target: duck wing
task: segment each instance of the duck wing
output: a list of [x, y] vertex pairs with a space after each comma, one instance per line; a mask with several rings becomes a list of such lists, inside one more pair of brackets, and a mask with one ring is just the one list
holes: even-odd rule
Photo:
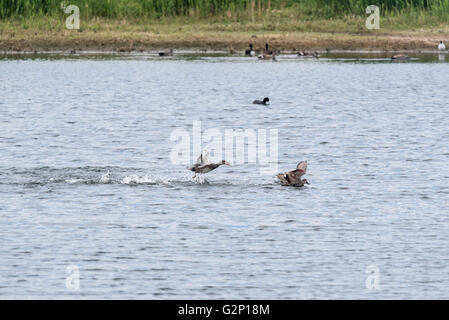
[[201, 154], [196, 161], [195, 165], [200, 166], [202, 166], [207, 165], [211, 163], [209, 159], [209, 155], [208, 151], [204, 150]]
[[288, 176], [285, 174], [280, 173], [280, 174], [277, 175], [278, 179], [280, 180], [283, 185], [289, 185], [290, 183], [287, 179]]
[[301, 161], [297, 166], [295, 171], [296, 175], [299, 175], [299, 177], [305, 174], [306, 174], [307, 168], [307, 161]]
[[304, 173], [298, 170], [294, 170], [287, 173], [286, 172], [287, 180], [288, 180], [290, 185], [297, 185], [301, 183], [301, 177]]

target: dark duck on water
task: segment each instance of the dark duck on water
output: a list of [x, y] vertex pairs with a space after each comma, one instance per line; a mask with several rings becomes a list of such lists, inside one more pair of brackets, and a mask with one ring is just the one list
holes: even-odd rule
[[255, 100], [254, 99], [253, 104], [265, 105], [269, 105], [269, 103], [270, 99], [267, 97], [266, 97], [262, 100]]

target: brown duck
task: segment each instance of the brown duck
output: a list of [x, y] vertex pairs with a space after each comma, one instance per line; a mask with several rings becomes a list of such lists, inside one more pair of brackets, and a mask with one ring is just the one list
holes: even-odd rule
[[197, 174], [202, 174], [207, 173], [217, 168], [222, 165], [230, 165], [230, 163], [224, 160], [223, 160], [219, 163], [211, 163], [209, 159], [209, 156], [207, 151], [203, 151], [193, 166], [189, 168], [189, 170], [195, 172], [194, 179], [197, 177]]
[[283, 185], [288, 186], [300, 187], [310, 183], [305, 179], [301, 179], [301, 178], [305, 173], [306, 175], [307, 167], [307, 161], [301, 161], [297, 166], [295, 170], [283, 173], [278, 174], [277, 176]]

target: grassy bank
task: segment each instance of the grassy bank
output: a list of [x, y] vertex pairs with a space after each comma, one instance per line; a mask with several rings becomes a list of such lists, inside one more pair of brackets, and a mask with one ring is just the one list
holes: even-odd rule
[[0, 5], [0, 50], [7, 51], [78, 50], [145, 51], [169, 47], [180, 48], [243, 50], [251, 42], [261, 47], [268, 42], [282, 50], [317, 49], [344, 49], [401, 50], [434, 49], [439, 40], [449, 41], [449, 0], [378, 1], [381, 8], [380, 30], [368, 30], [365, 26], [365, 7], [370, 1], [356, 0], [207, 0], [74, 0], [67, 3], [80, 5], [81, 30], [69, 30], [65, 28], [65, 20], [67, 16], [60, 7], [60, 1], [3, 0]]

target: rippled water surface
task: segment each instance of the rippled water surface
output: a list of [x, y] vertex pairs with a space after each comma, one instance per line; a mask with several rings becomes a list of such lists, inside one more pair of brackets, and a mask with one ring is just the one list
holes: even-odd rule
[[[396, 64], [384, 59], [323, 59], [301, 60], [283, 56], [277, 63], [234, 57], [156, 59], [143, 56], [122, 58], [0, 59], [0, 298], [158, 298], [250, 298], [254, 299], [365, 298], [449, 298], [449, 228], [448, 207], [449, 189], [448, 102], [449, 64], [419, 60]], [[293, 169], [299, 160], [307, 160], [310, 185], [303, 188], [281, 187], [273, 175], [261, 175], [259, 164], [237, 164], [221, 167], [195, 183], [185, 165], [171, 163], [170, 153], [175, 143], [169, 139], [176, 128], [191, 133], [193, 120], [201, 120], [202, 129], [279, 129], [279, 172]], [[79, 267], [80, 287], [78, 291], [67, 287], [68, 266]], [[251, 101], [268, 95], [271, 99], [271, 106], [254, 106]], [[375, 286], [376, 269], [379, 276], [379, 287]]]

